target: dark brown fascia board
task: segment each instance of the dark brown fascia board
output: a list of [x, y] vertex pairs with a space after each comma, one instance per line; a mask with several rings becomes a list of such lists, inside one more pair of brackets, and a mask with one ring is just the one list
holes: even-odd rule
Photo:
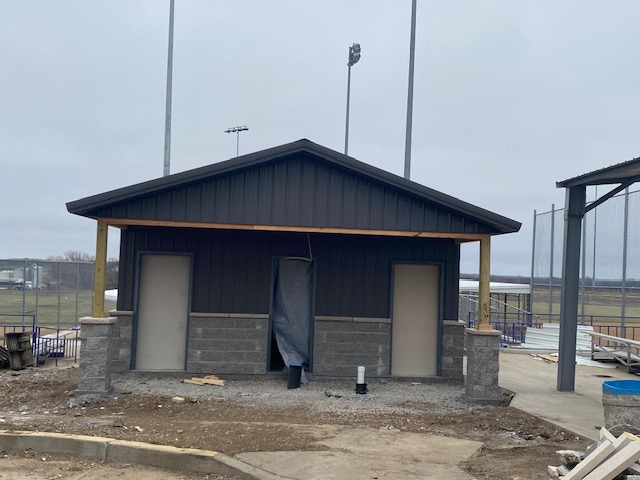
[[114, 190], [67, 203], [67, 208], [70, 213], [91, 217], [90, 211], [111, 204], [121, 202], [133, 197], [157, 192], [219, 175], [265, 163], [290, 155], [305, 153], [322, 158], [332, 164], [392, 186], [423, 199], [432, 201], [444, 207], [471, 217], [494, 228], [500, 233], [513, 233], [520, 229], [521, 223], [424, 186], [325, 147], [304, 138], [295, 142], [264, 150], [225, 161]]
[[640, 180], [640, 157], [620, 163], [561, 181], [555, 183], [557, 188], [566, 188], [584, 185], [585, 186], [611, 184], [617, 184], [631, 181], [632, 183]]

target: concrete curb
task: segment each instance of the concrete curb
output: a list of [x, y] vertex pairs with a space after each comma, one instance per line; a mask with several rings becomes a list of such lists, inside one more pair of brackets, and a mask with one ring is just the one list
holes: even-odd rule
[[182, 471], [192, 471], [222, 475], [232, 475], [247, 479], [272, 480], [286, 480], [286, 478], [270, 473], [228, 456], [214, 451], [195, 449], [178, 448], [170, 446], [150, 444], [147, 443], [81, 435], [73, 435], [45, 432], [19, 431], [0, 431], [0, 451], [21, 451], [29, 449], [44, 453], [69, 455], [111, 462], [136, 464]]

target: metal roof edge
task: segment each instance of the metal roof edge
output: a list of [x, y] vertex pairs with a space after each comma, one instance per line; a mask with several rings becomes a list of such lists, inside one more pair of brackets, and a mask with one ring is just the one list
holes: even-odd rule
[[[636, 181], [640, 181], [640, 176], [635, 175], [631, 176], [625, 175], [624, 174], [619, 177], [602, 179], [603, 174], [614, 172], [619, 170], [624, 172], [628, 168], [636, 165], [640, 166], [640, 156], [632, 159], [599, 169], [583, 174], [560, 181], [556, 182], [556, 188], [563, 188], [581, 185], [591, 185], [615, 183], [620, 183], [626, 179], [633, 178], [637, 178]], [[601, 180], [597, 179], [601, 176]]]

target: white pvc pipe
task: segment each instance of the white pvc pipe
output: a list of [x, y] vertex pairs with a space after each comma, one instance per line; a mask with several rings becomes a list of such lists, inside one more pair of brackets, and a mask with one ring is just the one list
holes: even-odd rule
[[364, 384], [365, 368], [364, 366], [358, 366], [357, 369], [357, 384]]

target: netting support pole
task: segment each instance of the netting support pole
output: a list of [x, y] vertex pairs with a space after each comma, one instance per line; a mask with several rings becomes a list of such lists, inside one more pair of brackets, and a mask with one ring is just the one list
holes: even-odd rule
[[627, 271], [628, 249], [628, 231], [629, 209], [629, 186], [625, 190], [624, 217], [623, 245], [621, 292], [621, 323], [622, 337], [626, 339], [626, 324], [625, 320], [626, 310], [626, 289]]
[[553, 291], [554, 251], [555, 229], [555, 204], [552, 204], [551, 213], [551, 224], [550, 247], [550, 262], [549, 266], [548, 305], [548, 318], [549, 322], [552, 322], [553, 306]]
[[[529, 302], [526, 308], [528, 312], [533, 312], [533, 304], [534, 286], [535, 264], [535, 256], [536, 232], [537, 212], [538, 211], [534, 210], [533, 215], [533, 224], [532, 247], [531, 272]], [[532, 317], [533, 316], [529, 315], [528, 321], [530, 326], [532, 321]]]

